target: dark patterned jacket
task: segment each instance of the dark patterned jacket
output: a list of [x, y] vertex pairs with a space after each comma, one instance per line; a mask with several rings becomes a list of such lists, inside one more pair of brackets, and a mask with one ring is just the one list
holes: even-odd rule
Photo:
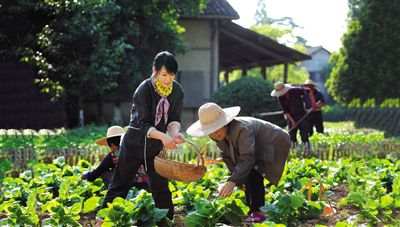
[[[175, 81], [173, 83], [173, 89], [171, 94], [167, 98], [170, 104], [168, 112], [168, 121], [164, 123], [164, 116], [161, 120], [159, 124], [155, 127], [155, 117], [157, 104], [162, 97], [155, 91], [150, 78], [141, 83], [136, 90], [133, 96], [133, 104], [131, 110], [131, 117], [129, 126], [139, 129], [137, 130], [129, 128], [128, 129], [124, 136], [123, 142], [123, 146], [127, 146], [128, 150], [134, 153], [130, 154], [138, 158], [142, 158], [144, 152], [145, 136], [147, 136], [149, 130], [153, 127], [162, 132], [166, 132], [168, 126], [171, 122], [180, 123], [181, 119], [181, 114], [183, 107], [183, 100], [184, 94], [183, 89], [179, 83]], [[154, 158], [163, 148], [162, 142], [157, 139], [147, 138], [147, 150], [146, 158]]]

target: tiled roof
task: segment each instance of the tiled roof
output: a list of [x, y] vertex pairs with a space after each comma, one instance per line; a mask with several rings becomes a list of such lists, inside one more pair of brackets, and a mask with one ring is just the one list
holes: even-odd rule
[[205, 8], [201, 14], [197, 16], [186, 15], [182, 16], [187, 18], [190, 17], [206, 18], [227, 19], [232, 20], [239, 19], [239, 15], [231, 5], [225, 0], [208, 0], [208, 1]]

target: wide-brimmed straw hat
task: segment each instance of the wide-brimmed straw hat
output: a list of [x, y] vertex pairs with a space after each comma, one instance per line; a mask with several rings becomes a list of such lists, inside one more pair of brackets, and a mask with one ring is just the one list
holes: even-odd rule
[[317, 86], [317, 85], [313, 80], [309, 79], [305, 80], [305, 81], [303, 85], [306, 85]]
[[200, 107], [198, 112], [199, 120], [191, 125], [186, 131], [189, 135], [194, 136], [205, 136], [210, 134], [214, 132], [223, 127], [229, 123], [239, 114], [240, 110], [240, 106], [231, 107], [222, 109], [220, 106], [214, 103], [206, 103]]
[[283, 95], [293, 87], [289, 84], [285, 84], [281, 82], [278, 82], [274, 84], [275, 89], [271, 92], [271, 96], [281, 96]]
[[118, 126], [112, 126], [108, 128], [107, 132], [106, 137], [101, 138], [96, 140], [96, 144], [103, 146], [108, 146], [107, 139], [108, 138], [110, 138], [114, 137], [121, 136], [124, 134], [124, 131], [122, 127]]

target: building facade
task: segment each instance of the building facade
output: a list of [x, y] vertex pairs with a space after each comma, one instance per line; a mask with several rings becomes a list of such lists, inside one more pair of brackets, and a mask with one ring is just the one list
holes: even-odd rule
[[302, 62], [302, 64], [310, 74], [310, 79], [314, 81], [317, 85], [317, 87], [323, 94], [327, 98], [328, 94], [324, 84], [325, 84], [326, 80], [323, 75], [324, 73], [327, 69], [331, 53], [327, 50], [321, 46], [316, 46], [318, 47], [312, 47], [308, 48], [307, 53], [307, 54], [311, 56], [312, 59], [308, 60]]

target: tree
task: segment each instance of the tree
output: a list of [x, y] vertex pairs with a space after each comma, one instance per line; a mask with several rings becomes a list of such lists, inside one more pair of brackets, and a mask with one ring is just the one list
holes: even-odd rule
[[71, 127], [77, 126], [79, 122], [79, 112], [83, 110], [83, 103], [88, 96], [97, 94], [101, 94], [110, 89], [116, 87], [116, 77], [118, 76], [117, 65], [121, 60], [122, 55], [125, 49], [133, 48], [119, 39], [110, 40], [110, 32], [109, 28], [113, 18], [117, 16], [120, 11], [120, 7], [114, 2], [110, 1], [78, 1], [74, 2], [64, 1], [47, 1], [43, 3], [47, 9], [47, 13], [54, 15], [54, 18], [46, 25], [42, 29], [37, 35], [37, 39], [38, 47], [30, 48], [27, 54], [29, 62], [34, 64], [38, 69], [35, 81], [38, 85], [42, 92], [48, 93], [55, 100], [62, 98], [66, 108], [67, 124]]
[[[250, 27], [251, 30], [268, 37], [278, 42], [291, 47], [301, 52], [306, 52], [306, 40], [302, 37], [294, 35], [294, 29], [299, 27], [290, 17], [286, 17], [275, 19], [268, 16], [266, 9], [266, 4], [264, 0], [259, 0], [257, 10], [255, 16], [256, 24]], [[288, 70], [288, 83], [295, 84], [301, 84], [309, 77], [308, 73], [304, 67], [300, 67], [300, 63], [298, 63], [289, 65]], [[283, 66], [275, 66], [267, 68], [267, 79], [274, 82], [283, 80]], [[261, 68], [255, 68], [248, 71], [248, 76], [257, 76], [261, 75]], [[231, 81], [241, 77], [241, 72], [237, 70], [232, 72]]]
[[400, 51], [398, 44], [400, 40], [400, 20], [397, 16], [400, 12], [400, 2], [395, 0], [382, 1], [374, 0], [367, 0], [363, 1], [353, 0], [349, 2], [350, 12], [348, 26], [348, 31], [343, 37], [343, 46], [338, 53], [332, 56], [331, 61], [334, 65], [331, 75], [326, 85], [329, 91], [337, 101], [347, 103], [356, 98], [363, 100], [370, 98], [374, 98], [379, 102], [386, 98], [395, 98], [400, 96], [400, 90], [395, 88], [400, 87], [400, 80], [397, 79], [400, 72], [400, 68], [398, 65], [398, 58]]
[[[122, 99], [122, 94], [127, 93], [131, 96], [135, 86], [151, 72], [151, 62], [155, 54], [162, 50], [168, 50], [175, 53], [183, 53], [187, 46], [182, 35], [184, 29], [177, 24], [177, 20], [181, 14], [188, 14], [192, 15], [199, 12], [204, 5], [204, 0], [188, 1], [174, 0], [140, 1], [116, 0], [108, 1], [78, 0], [74, 1], [56, 0], [39, 1], [32, 4], [28, 1], [8, 1], [5, 10], [8, 17], [0, 17], [2, 21], [15, 20], [18, 16], [30, 13], [44, 15], [47, 21], [32, 29], [33, 25], [15, 34], [21, 35], [26, 29], [31, 37], [25, 37], [12, 46], [24, 53], [17, 56], [36, 67], [38, 73], [35, 81], [43, 92], [48, 94], [55, 100], [63, 99], [65, 103], [68, 127], [77, 127], [79, 120], [79, 111], [83, 109], [83, 102], [89, 98], [101, 100], [107, 96], [117, 103]], [[3, 39], [11, 41], [16, 38], [12, 34]], [[20, 9], [18, 14], [13, 14], [16, 9]], [[7, 52], [13, 49], [9, 48]]]
[[12, 0], [2, 0], [0, 4], [0, 59], [5, 60], [16, 59], [20, 58], [26, 47], [34, 46], [36, 41], [36, 34], [41, 31], [44, 25], [51, 20], [51, 16], [45, 14], [44, 10], [39, 7], [39, 1], [21, 0], [16, 1]]

